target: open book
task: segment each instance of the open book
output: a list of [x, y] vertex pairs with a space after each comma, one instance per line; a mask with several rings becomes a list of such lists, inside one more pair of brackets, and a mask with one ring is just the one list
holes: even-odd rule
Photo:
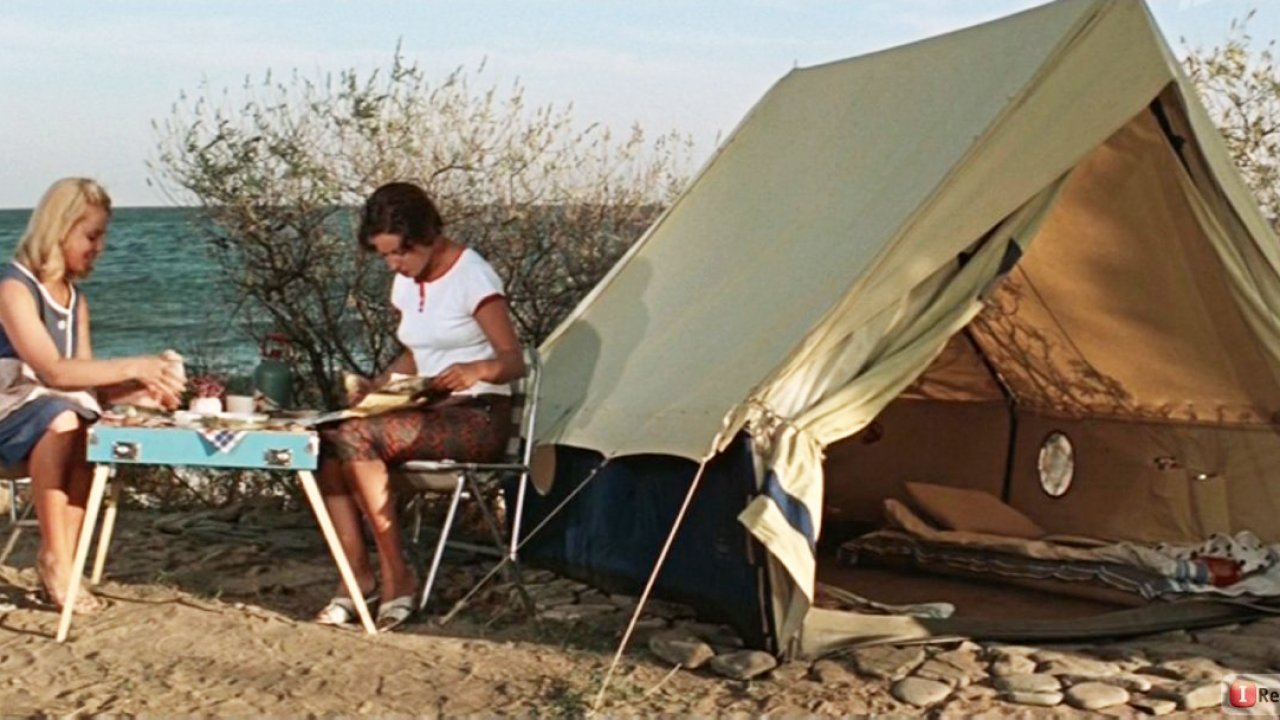
[[342, 421], [347, 419], [373, 416], [393, 411], [424, 406], [449, 397], [449, 391], [430, 389], [435, 377], [423, 377], [393, 373], [387, 383], [367, 395], [356, 405], [350, 408], [324, 413], [311, 417], [298, 419], [296, 424], [307, 427]]

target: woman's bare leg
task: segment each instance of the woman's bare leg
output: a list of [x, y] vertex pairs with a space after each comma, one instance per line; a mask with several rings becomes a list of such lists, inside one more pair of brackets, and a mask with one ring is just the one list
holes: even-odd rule
[[88, 497], [93, 476], [93, 468], [86, 458], [87, 432], [76, 432], [75, 442], [68, 460], [66, 493], [67, 503], [64, 517], [68, 535], [68, 546], [73, 553], [83, 525]]
[[416, 587], [416, 578], [404, 560], [400, 532], [386, 464], [380, 460], [362, 460], [343, 463], [345, 474], [358, 498], [368, 520], [378, 549], [384, 600], [414, 594]]
[[[333, 525], [361, 590], [368, 595], [376, 585], [376, 579], [369, 563], [360, 525], [360, 511], [351, 492], [351, 487], [344, 476], [341, 464], [331, 459], [323, 459], [317, 474], [318, 484]], [[335, 595], [341, 597], [348, 595], [345, 585], [339, 581], [339, 588]]]
[[[84, 514], [85, 492], [74, 498], [70, 492], [80, 482], [72, 483], [73, 467], [83, 463], [83, 445], [79, 437], [83, 432], [83, 425], [78, 415], [70, 410], [56, 416], [32, 451], [28, 462], [40, 535], [40, 545], [37, 556], [37, 566], [46, 590], [60, 607], [65, 593], [72, 566], [74, 549]], [[79, 448], [80, 458], [74, 457]]]

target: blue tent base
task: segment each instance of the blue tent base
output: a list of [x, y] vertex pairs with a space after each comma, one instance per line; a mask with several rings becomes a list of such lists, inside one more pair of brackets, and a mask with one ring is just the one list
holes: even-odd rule
[[[550, 570], [613, 594], [640, 595], [696, 472], [697, 464], [685, 459], [662, 455], [640, 455], [611, 459], [564, 509], [522, 549], [521, 561]], [[723, 453], [710, 461], [654, 588], [653, 596], [691, 606], [702, 621], [730, 624], [748, 647], [775, 652], [763, 549], [736, 519], [756, 491], [749, 437], [742, 435]], [[599, 453], [575, 448], [557, 447], [554, 487], [547, 496], [528, 493], [522, 527], [532, 529], [604, 461]]]

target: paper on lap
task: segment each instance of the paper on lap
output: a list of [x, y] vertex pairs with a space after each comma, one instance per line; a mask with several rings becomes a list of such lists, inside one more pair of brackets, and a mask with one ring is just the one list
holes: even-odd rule
[[302, 420], [299, 424], [310, 426], [330, 423], [353, 418], [368, 417], [393, 411], [426, 405], [444, 398], [450, 394], [446, 391], [433, 391], [430, 387], [435, 378], [394, 373], [385, 385], [367, 395], [354, 407], [324, 414]]

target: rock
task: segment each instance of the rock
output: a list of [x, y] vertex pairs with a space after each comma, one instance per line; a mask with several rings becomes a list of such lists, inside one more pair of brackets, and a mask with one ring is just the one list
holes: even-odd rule
[[594, 588], [590, 588], [579, 593], [577, 597], [577, 602], [585, 604], [605, 604], [610, 602], [608, 595]]
[[831, 660], [818, 660], [810, 668], [809, 673], [811, 678], [824, 685], [834, 685], [849, 682], [852, 678], [842, 664]]
[[895, 681], [903, 679], [924, 662], [926, 655], [924, 648], [916, 646], [899, 647], [891, 646], [876, 646], [857, 650], [851, 655], [855, 668], [861, 673], [867, 676]]
[[[572, 605], [577, 601], [576, 594], [569, 590], [563, 589], [552, 588], [529, 593], [534, 602], [535, 606], [540, 610], [549, 608]], [[542, 586], [546, 588], [549, 586]]]
[[729, 648], [739, 648], [743, 647], [743, 642], [734, 630], [728, 626], [688, 621], [680, 621], [673, 624], [675, 628], [692, 634], [713, 645]]
[[984, 645], [985, 656], [992, 660], [998, 660], [1007, 657], [1028, 657], [1038, 650], [1032, 647], [1016, 645], [1009, 645], [994, 643]]
[[662, 634], [658, 634], [649, 639], [649, 649], [660, 658], [670, 663], [692, 669], [697, 669], [713, 658], [715, 654], [709, 646], [700, 640], [694, 640]]
[[918, 677], [946, 682], [954, 687], [962, 688], [977, 680], [984, 679], [987, 675], [986, 670], [975, 654], [960, 650], [938, 653], [915, 670], [913, 674]]
[[1061, 692], [1034, 692], [1019, 691], [1006, 693], [1002, 697], [1009, 702], [1024, 705], [1046, 707], [1053, 707], [1062, 703], [1064, 697]]
[[892, 695], [902, 701], [917, 707], [925, 707], [940, 702], [948, 697], [952, 691], [952, 687], [948, 684], [918, 677], [908, 677], [895, 683], [891, 690]]
[[1129, 692], [1119, 687], [1099, 682], [1086, 682], [1070, 687], [1065, 694], [1065, 698], [1068, 703], [1075, 707], [1086, 710], [1097, 710], [1127, 703], [1130, 697]]
[[959, 690], [951, 697], [955, 701], [985, 701], [996, 697], [999, 693], [994, 688], [975, 684]]
[[1064, 655], [1057, 658], [1050, 659], [1041, 662], [1037, 669], [1038, 672], [1056, 675], [1078, 675], [1096, 677], [1103, 677], [1119, 673], [1119, 668], [1113, 663], [1077, 655]]
[[717, 655], [710, 660], [710, 669], [717, 674], [733, 679], [746, 680], [759, 676], [777, 667], [777, 660], [770, 654], [759, 651], [742, 651], [723, 655]]
[[1173, 689], [1154, 688], [1151, 694], [1155, 698], [1175, 701], [1182, 710], [1195, 710], [1221, 706], [1223, 698], [1223, 685], [1218, 681], [1211, 682], [1196, 682], [1183, 685]]
[[1130, 706], [1146, 712], [1152, 715], [1163, 715], [1168, 714], [1177, 709], [1177, 704], [1175, 701], [1152, 697], [1132, 697], [1129, 702]]
[[990, 667], [990, 673], [994, 676], [1003, 676], [1034, 673], [1037, 666], [1036, 662], [1026, 656], [1016, 655], [1011, 655], [994, 660]]
[[1077, 675], [1063, 675], [1059, 676], [1064, 685], [1072, 686], [1086, 682], [1100, 682], [1120, 687], [1132, 692], [1149, 692], [1153, 686], [1151, 681], [1138, 675], [1122, 674], [1109, 676]]
[[659, 599], [650, 598], [646, 603], [644, 607], [644, 613], [672, 620], [676, 620], [689, 618], [693, 618], [695, 614], [693, 610], [687, 606], [680, 604], [666, 601]]
[[521, 572], [524, 582], [528, 585], [544, 584], [553, 581], [557, 579], [556, 575], [550, 571], [538, 569], [522, 569]]
[[1212, 659], [1193, 657], [1174, 660], [1167, 660], [1160, 663], [1158, 667], [1164, 671], [1150, 672], [1149, 668], [1142, 671], [1148, 674], [1153, 674], [1178, 680], [1193, 681], [1218, 681], [1227, 675], [1229, 671], [1219, 665]]
[[1183, 673], [1175, 669], [1157, 665], [1153, 666], [1147, 666], [1139, 668], [1136, 672], [1141, 675], [1155, 677], [1167, 680], [1180, 681], [1185, 679]]
[[1007, 655], [996, 659], [991, 663], [990, 674], [994, 676], [1004, 676], [1020, 674], [1033, 674], [1038, 664], [1034, 660], [1024, 655]]
[[1007, 693], [1020, 692], [1045, 693], [1061, 690], [1061, 684], [1056, 676], [1044, 674], [1016, 674], [992, 679], [992, 686]]
[[635, 622], [636, 630], [643, 631], [661, 631], [667, 629], [668, 625], [668, 621], [662, 618], [654, 617], [642, 617]]
[[638, 598], [632, 596], [622, 595], [608, 595], [608, 601], [621, 609], [633, 612], [638, 602]]
[[953, 688], [962, 688], [969, 686], [970, 680], [966, 673], [952, 665], [930, 658], [912, 673], [919, 678], [942, 682]]
[[602, 615], [617, 613], [617, 608], [610, 604], [594, 605], [566, 604], [553, 607], [540, 611], [539, 616], [545, 620], [563, 622], [572, 622]]

